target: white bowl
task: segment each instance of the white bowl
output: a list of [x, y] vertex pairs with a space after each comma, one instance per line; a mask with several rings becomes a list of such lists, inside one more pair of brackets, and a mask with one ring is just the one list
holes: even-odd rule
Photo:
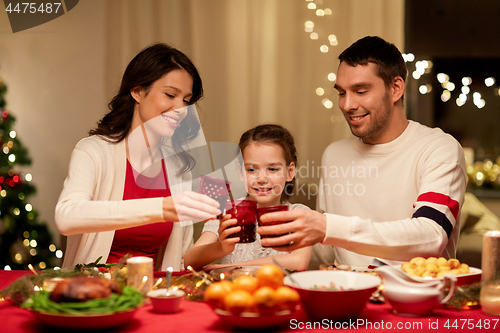
[[391, 288], [385, 288], [385, 285], [382, 294], [383, 292], [384, 297], [393, 308], [395, 313], [404, 316], [412, 316], [416, 317], [425, 316], [431, 313], [433, 309], [440, 305], [444, 297], [442, 290], [430, 288], [411, 288], [398, 286]]
[[147, 295], [150, 299], [153, 306], [154, 312], [165, 313], [174, 313], [179, 311], [180, 304], [185, 294], [183, 290], [171, 290], [167, 296], [167, 288], [153, 290], [148, 292]]
[[[299, 285], [295, 285], [290, 277], [285, 277], [285, 283], [291, 287], [298, 291], [304, 310], [311, 319], [320, 320], [326, 319], [339, 321], [353, 319], [357, 317], [366, 304], [373, 292], [377, 290], [382, 281], [379, 277], [371, 274], [357, 272], [343, 271], [313, 270], [315, 271], [309, 271], [294, 273], [290, 275]], [[324, 286], [328, 287], [332, 283], [341, 290], [318, 290], [314, 287]]]

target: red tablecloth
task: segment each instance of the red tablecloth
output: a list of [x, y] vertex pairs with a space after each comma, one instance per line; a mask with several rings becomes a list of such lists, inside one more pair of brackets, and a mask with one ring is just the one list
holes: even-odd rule
[[[326, 329], [338, 329], [365, 332], [401, 331], [422, 332], [466, 332], [500, 331], [500, 317], [487, 316], [480, 309], [463, 311], [447, 309], [436, 309], [432, 316], [417, 318], [404, 317], [393, 314], [389, 305], [368, 303], [358, 318], [350, 323], [338, 323], [325, 321], [316, 323], [311, 322], [303, 312], [299, 311], [296, 318], [272, 330], [280, 332], [294, 332], [311, 328], [315, 331], [322, 331]], [[228, 332], [236, 330], [220, 320], [216, 314], [204, 303], [186, 301], [182, 300], [180, 313], [172, 314], [159, 314], [152, 311], [152, 306], [148, 304], [140, 308], [135, 314], [132, 319], [123, 325], [112, 329], [107, 329], [106, 332], [162, 333], [169, 332]], [[15, 306], [9, 302], [1, 302], [0, 307], [0, 332], [4, 333], [25, 332], [54, 332], [54, 328], [45, 325], [37, 321], [29, 311]], [[24, 274], [32, 274], [28, 271], [0, 271], [0, 291]]]

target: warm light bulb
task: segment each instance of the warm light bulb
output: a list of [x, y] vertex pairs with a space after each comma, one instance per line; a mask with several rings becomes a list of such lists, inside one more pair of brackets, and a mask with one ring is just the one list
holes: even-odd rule
[[482, 109], [485, 105], [485, 100], [480, 98], [478, 99], [474, 99], [474, 104], [480, 109]]
[[450, 91], [446, 90], [445, 89], [441, 95], [441, 99], [443, 102], [447, 102], [451, 97], [451, 95]]
[[440, 73], [436, 75], [438, 82], [443, 83], [447, 81], [449, 81], [449, 76], [443, 73]]
[[322, 100], [322, 102], [325, 108], [329, 109], [333, 107], [333, 102], [327, 98], [326, 98]]
[[451, 82], [447, 82], [446, 87], [446, 89], [450, 91], [454, 91], [455, 87], [455, 84]]
[[494, 83], [495, 85], [495, 79], [493, 77], [489, 77], [485, 79], [485, 84], [487, 87], [491, 87]]

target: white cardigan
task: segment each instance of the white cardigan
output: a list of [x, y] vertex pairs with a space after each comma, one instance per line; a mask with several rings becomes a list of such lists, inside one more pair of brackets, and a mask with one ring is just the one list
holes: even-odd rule
[[[106, 263], [114, 237], [114, 230], [127, 228], [159, 222], [164, 222], [162, 204], [163, 198], [136, 199], [123, 201], [123, 197], [126, 169], [126, 152], [124, 140], [118, 143], [110, 143], [97, 136], [91, 136], [81, 140], [76, 146], [72, 153], [67, 177], [55, 210], [55, 222], [58, 229], [62, 234], [68, 236], [67, 247], [64, 259], [63, 267], [72, 267], [79, 263], [91, 263], [102, 255], [101, 263]], [[161, 265], [161, 271], [170, 266], [180, 271], [183, 267], [183, 257], [185, 253], [193, 244], [193, 228], [192, 223], [173, 223], [173, 229], [166, 246]], [[172, 158], [166, 160], [166, 164], [170, 189], [172, 196], [191, 189], [191, 173], [186, 173], [177, 178], [176, 171], [178, 166]], [[162, 146], [162, 151], [165, 157], [171, 155], [166, 146]]]

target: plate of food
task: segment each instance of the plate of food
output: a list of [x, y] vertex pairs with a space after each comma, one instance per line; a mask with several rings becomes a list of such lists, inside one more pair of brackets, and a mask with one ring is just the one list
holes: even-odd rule
[[100, 329], [109, 328], [121, 325], [129, 321], [137, 310], [137, 307], [129, 310], [115, 313], [99, 314], [85, 314], [77, 315], [54, 313], [31, 310], [34, 317], [41, 322], [47, 325], [60, 328], [73, 329]]
[[438, 258], [434, 257], [425, 258], [421, 257], [415, 257], [409, 261], [397, 266], [418, 281], [427, 281], [430, 279], [442, 279], [445, 274], [451, 274], [457, 276], [457, 286], [472, 284], [481, 280], [482, 270], [478, 268], [470, 267], [466, 264], [461, 262], [457, 259], [447, 259], [443, 257]]
[[143, 301], [143, 295], [132, 287], [122, 287], [116, 281], [98, 277], [75, 277], [63, 279], [50, 291], [42, 290], [34, 292], [30, 299], [22, 304], [23, 308], [29, 309], [35, 318], [45, 324], [61, 328], [74, 329], [101, 329], [120, 325], [131, 319], [134, 314]]

